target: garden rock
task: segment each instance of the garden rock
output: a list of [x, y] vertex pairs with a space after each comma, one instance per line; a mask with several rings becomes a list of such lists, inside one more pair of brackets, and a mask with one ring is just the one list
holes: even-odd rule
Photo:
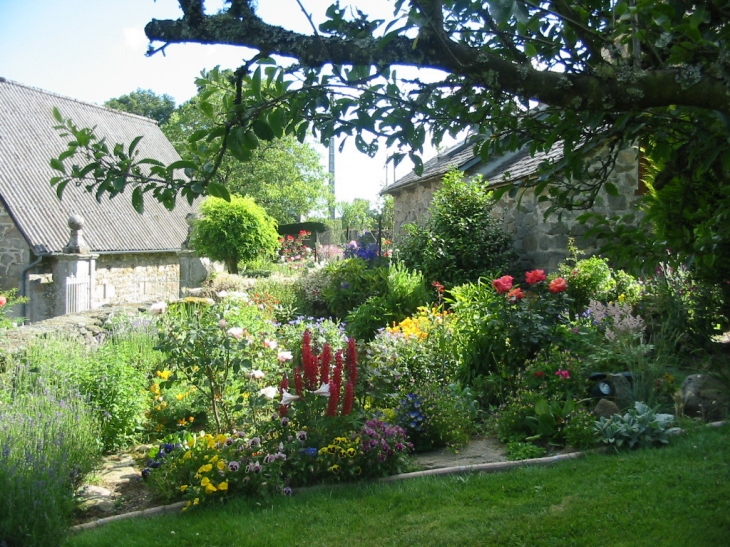
[[727, 415], [728, 405], [728, 389], [720, 382], [711, 376], [704, 374], [695, 374], [687, 377], [681, 388], [681, 402], [684, 414], [689, 417], [698, 417], [706, 421], [721, 420]]
[[594, 408], [593, 413], [597, 419], [604, 418], [608, 419], [615, 414], [620, 414], [620, 409], [618, 405], [612, 401], [607, 399], [600, 399]]
[[108, 489], [100, 486], [92, 485], [83, 485], [77, 493], [79, 500], [79, 509], [86, 510], [95, 509], [102, 512], [112, 512], [115, 508], [115, 504], [112, 498], [112, 492]]
[[613, 386], [613, 400], [620, 410], [624, 410], [633, 407], [634, 401], [633, 390], [631, 385], [625, 376], [621, 374], [613, 374], [607, 376], [606, 381]]

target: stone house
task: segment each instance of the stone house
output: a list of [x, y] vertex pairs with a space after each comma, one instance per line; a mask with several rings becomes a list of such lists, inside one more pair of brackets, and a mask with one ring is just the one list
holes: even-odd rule
[[196, 284], [206, 273], [199, 260], [180, 248], [188, 234], [187, 217], [197, 209], [181, 200], [171, 212], [150, 196], [145, 199], [145, 212], [141, 215], [133, 209], [129, 192], [99, 201], [82, 187], [68, 185], [61, 200], [49, 181], [57, 173], [50, 166], [50, 160], [66, 149], [66, 142], [54, 128], [53, 106], [80, 127], [96, 127], [96, 133], [110, 144], [129, 143], [137, 136], [143, 136], [138, 148], [140, 155], [168, 163], [179, 160], [178, 154], [153, 120], [82, 102], [0, 78], [0, 290], [18, 289], [18, 295], [29, 297], [28, 303], [13, 312], [33, 321], [110, 304], [139, 303], [178, 296], [182, 286]]
[[[404, 224], [424, 222], [428, 215], [428, 209], [434, 193], [440, 188], [443, 176], [451, 169], [459, 169], [469, 178], [481, 174], [490, 187], [497, 188], [523, 181], [535, 176], [541, 162], [547, 159], [553, 160], [560, 157], [562, 150], [558, 145], [548, 152], [530, 156], [527, 150], [516, 151], [486, 162], [475, 156], [472, 145], [462, 143], [427, 161], [420, 176], [412, 172], [382, 190], [380, 194], [391, 195], [394, 199], [394, 233], [403, 235]], [[518, 258], [515, 267], [521, 269], [542, 268], [552, 272], [567, 255], [568, 240], [573, 238], [577, 247], [589, 255], [596, 251], [597, 246], [594, 240], [584, 237], [587, 228], [575, 219], [586, 211], [564, 211], [560, 219], [554, 214], [545, 219], [544, 214], [549, 206], [548, 202], [539, 202], [531, 188], [520, 190], [513, 198], [507, 192], [496, 202], [493, 213], [503, 219], [505, 229], [512, 235]], [[619, 196], [609, 196], [604, 189], [600, 192], [592, 211], [608, 215], [636, 215], [638, 202], [643, 190], [638, 153], [634, 148], [620, 151], [609, 180], [619, 189]]]

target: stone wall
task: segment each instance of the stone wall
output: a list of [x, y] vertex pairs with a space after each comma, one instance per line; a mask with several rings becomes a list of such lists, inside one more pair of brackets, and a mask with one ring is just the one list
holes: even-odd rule
[[[505, 230], [513, 236], [518, 258], [514, 268], [521, 269], [541, 268], [552, 272], [568, 254], [568, 240], [573, 238], [577, 247], [590, 255], [597, 249], [596, 241], [583, 236], [588, 228], [576, 221], [576, 217], [587, 211], [570, 212], [564, 211], [560, 220], [555, 213], [546, 220], [544, 214], [550, 204], [546, 202], [539, 203], [532, 189], [528, 189], [512, 199], [505, 193], [494, 208], [494, 214], [503, 219]], [[609, 215], [637, 215], [636, 206], [639, 199], [639, 165], [635, 150], [627, 149], [619, 153], [616, 165], [610, 179], [620, 191], [618, 196], [609, 196], [602, 189], [592, 211]], [[428, 208], [434, 192], [440, 187], [440, 180], [410, 187], [394, 194], [395, 224], [396, 233], [403, 235], [403, 224], [423, 222], [428, 216]], [[466, 175], [477, 174], [473, 170]]]
[[180, 265], [177, 253], [161, 253], [133, 254], [102, 254], [96, 259], [93, 298], [93, 307], [134, 302], [139, 303], [173, 299], [179, 297], [180, 275]]
[[25, 239], [15, 224], [1, 200], [0, 201], [0, 290], [9, 290], [13, 288], [19, 288], [20, 280], [20, 276], [23, 269], [29, 263], [30, 249]]

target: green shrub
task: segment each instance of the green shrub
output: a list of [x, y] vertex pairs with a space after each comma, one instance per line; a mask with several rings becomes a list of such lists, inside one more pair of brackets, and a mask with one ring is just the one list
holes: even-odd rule
[[279, 247], [278, 234], [276, 228], [276, 221], [267, 215], [264, 209], [258, 205], [250, 198], [232, 195], [230, 202], [219, 198], [208, 197], [200, 205], [201, 218], [195, 222], [190, 242], [196, 252], [213, 260], [224, 262], [229, 273], [237, 274], [239, 262], [247, 263], [261, 257], [273, 257]]
[[395, 263], [389, 267], [384, 294], [370, 297], [362, 304], [349, 313], [346, 319], [348, 333], [357, 339], [366, 341], [372, 339], [377, 330], [390, 324], [397, 323], [415, 313], [418, 308], [428, 303], [430, 294], [425, 285], [423, 275], [419, 272], [411, 272], [400, 263]]
[[509, 380], [521, 371], [527, 361], [532, 359], [544, 348], [549, 347], [561, 337], [560, 326], [568, 321], [561, 313], [566, 307], [565, 286], [554, 281], [547, 285], [544, 272], [537, 270], [544, 279], [527, 283], [525, 290], [514, 285], [512, 276], [504, 276], [490, 283], [483, 279], [476, 283], [463, 285], [452, 289], [452, 309], [456, 317], [454, 351], [460, 363], [458, 380], [476, 389], [480, 398], [485, 406], [503, 403], [510, 389]]
[[33, 367], [32, 376], [39, 385], [44, 381], [52, 378], [80, 392], [87, 400], [101, 427], [101, 440], [105, 450], [116, 450], [139, 440], [143, 428], [144, 412], [147, 406], [147, 397], [144, 391], [148, 376], [161, 357], [154, 349], [154, 338], [148, 334], [129, 331], [125, 334], [120, 331], [98, 347], [88, 347], [83, 342], [60, 336], [34, 340], [16, 359], [27, 362]]
[[465, 181], [461, 172], [454, 170], [446, 174], [441, 187], [434, 195], [429, 210], [429, 217], [424, 226], [406, 225], [407, 235], [398, 244], [398, 256], [408, 268], [422, 271], [426, 282], [439, 281], [448, 287], [476, 281], [481, 277], [506, 270], [514, 256], [511, 239], [502, 227], [499, 219], [492, 215], [494, 201], [484, 182], [478, 177]]
[[445, 387], [443, 384], [427, 383], [415, 387], [413, 392], [409, 392], [402, 398], [396, 411], [398, 424], [406, 431], [417, 452], [445, 446], [457, 447], [465, 444], [476, 431], [475, 423], [478, 415], [478, 406], [472, 392], [467, 389], [462, 390], [457, 384], [451, 384]]
[[343, 319], [354, 309], [365, 302], [369, 297], [383, 295], [386, 291], [389, 269], [385, 266], [372, 266], [369, 261], [356, 258], [351, 258], [326, 265], [324, 271], [329, 283], [321, 290], [328, 314], [337, 319]]
[[284, 323], [289, 321], [300, 315], [302, 310], [305, 306], [302, 295], [294, 281], [290, 280], [274, 279], [259, 279], [249, 293], [256, 301], [262, 303], [271, 307], [271, 311], [275, 320], [280, 323]]
[[[50, 547], [60, 545], [68, 531], [74, 506], [74, 490], [98, 462], [101, 448], [97, 440], [99, 433], [96, 421], [81, 395], [61, 386], [37, 382], [37, 377], [22, 365], [12, 371], [13, 377], [9, 385], [2, 386], [10, 402], [0, 403], [0, 520], [0, 543], [9, 547]], [[33, 375], [29, 383], [24, 382], [23, 375]]]

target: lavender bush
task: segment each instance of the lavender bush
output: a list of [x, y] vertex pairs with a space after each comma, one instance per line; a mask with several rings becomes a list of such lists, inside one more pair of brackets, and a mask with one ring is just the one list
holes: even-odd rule
[[[0, 402], [0, 506], [0, 546], [49, 547], [61, 544], [70, 524], [70, 516], [74, 506], [74, 491], [80, 480], [93, 469], [99, 458], [101, 447], [97, 440], [99, 432], [91, 412], [80, 395], [53, 388], [37, 388], [25, 393], [16, 383], [15, 392]], [[22, 375], [15, 374], [15, 380], [22, 379]]]

